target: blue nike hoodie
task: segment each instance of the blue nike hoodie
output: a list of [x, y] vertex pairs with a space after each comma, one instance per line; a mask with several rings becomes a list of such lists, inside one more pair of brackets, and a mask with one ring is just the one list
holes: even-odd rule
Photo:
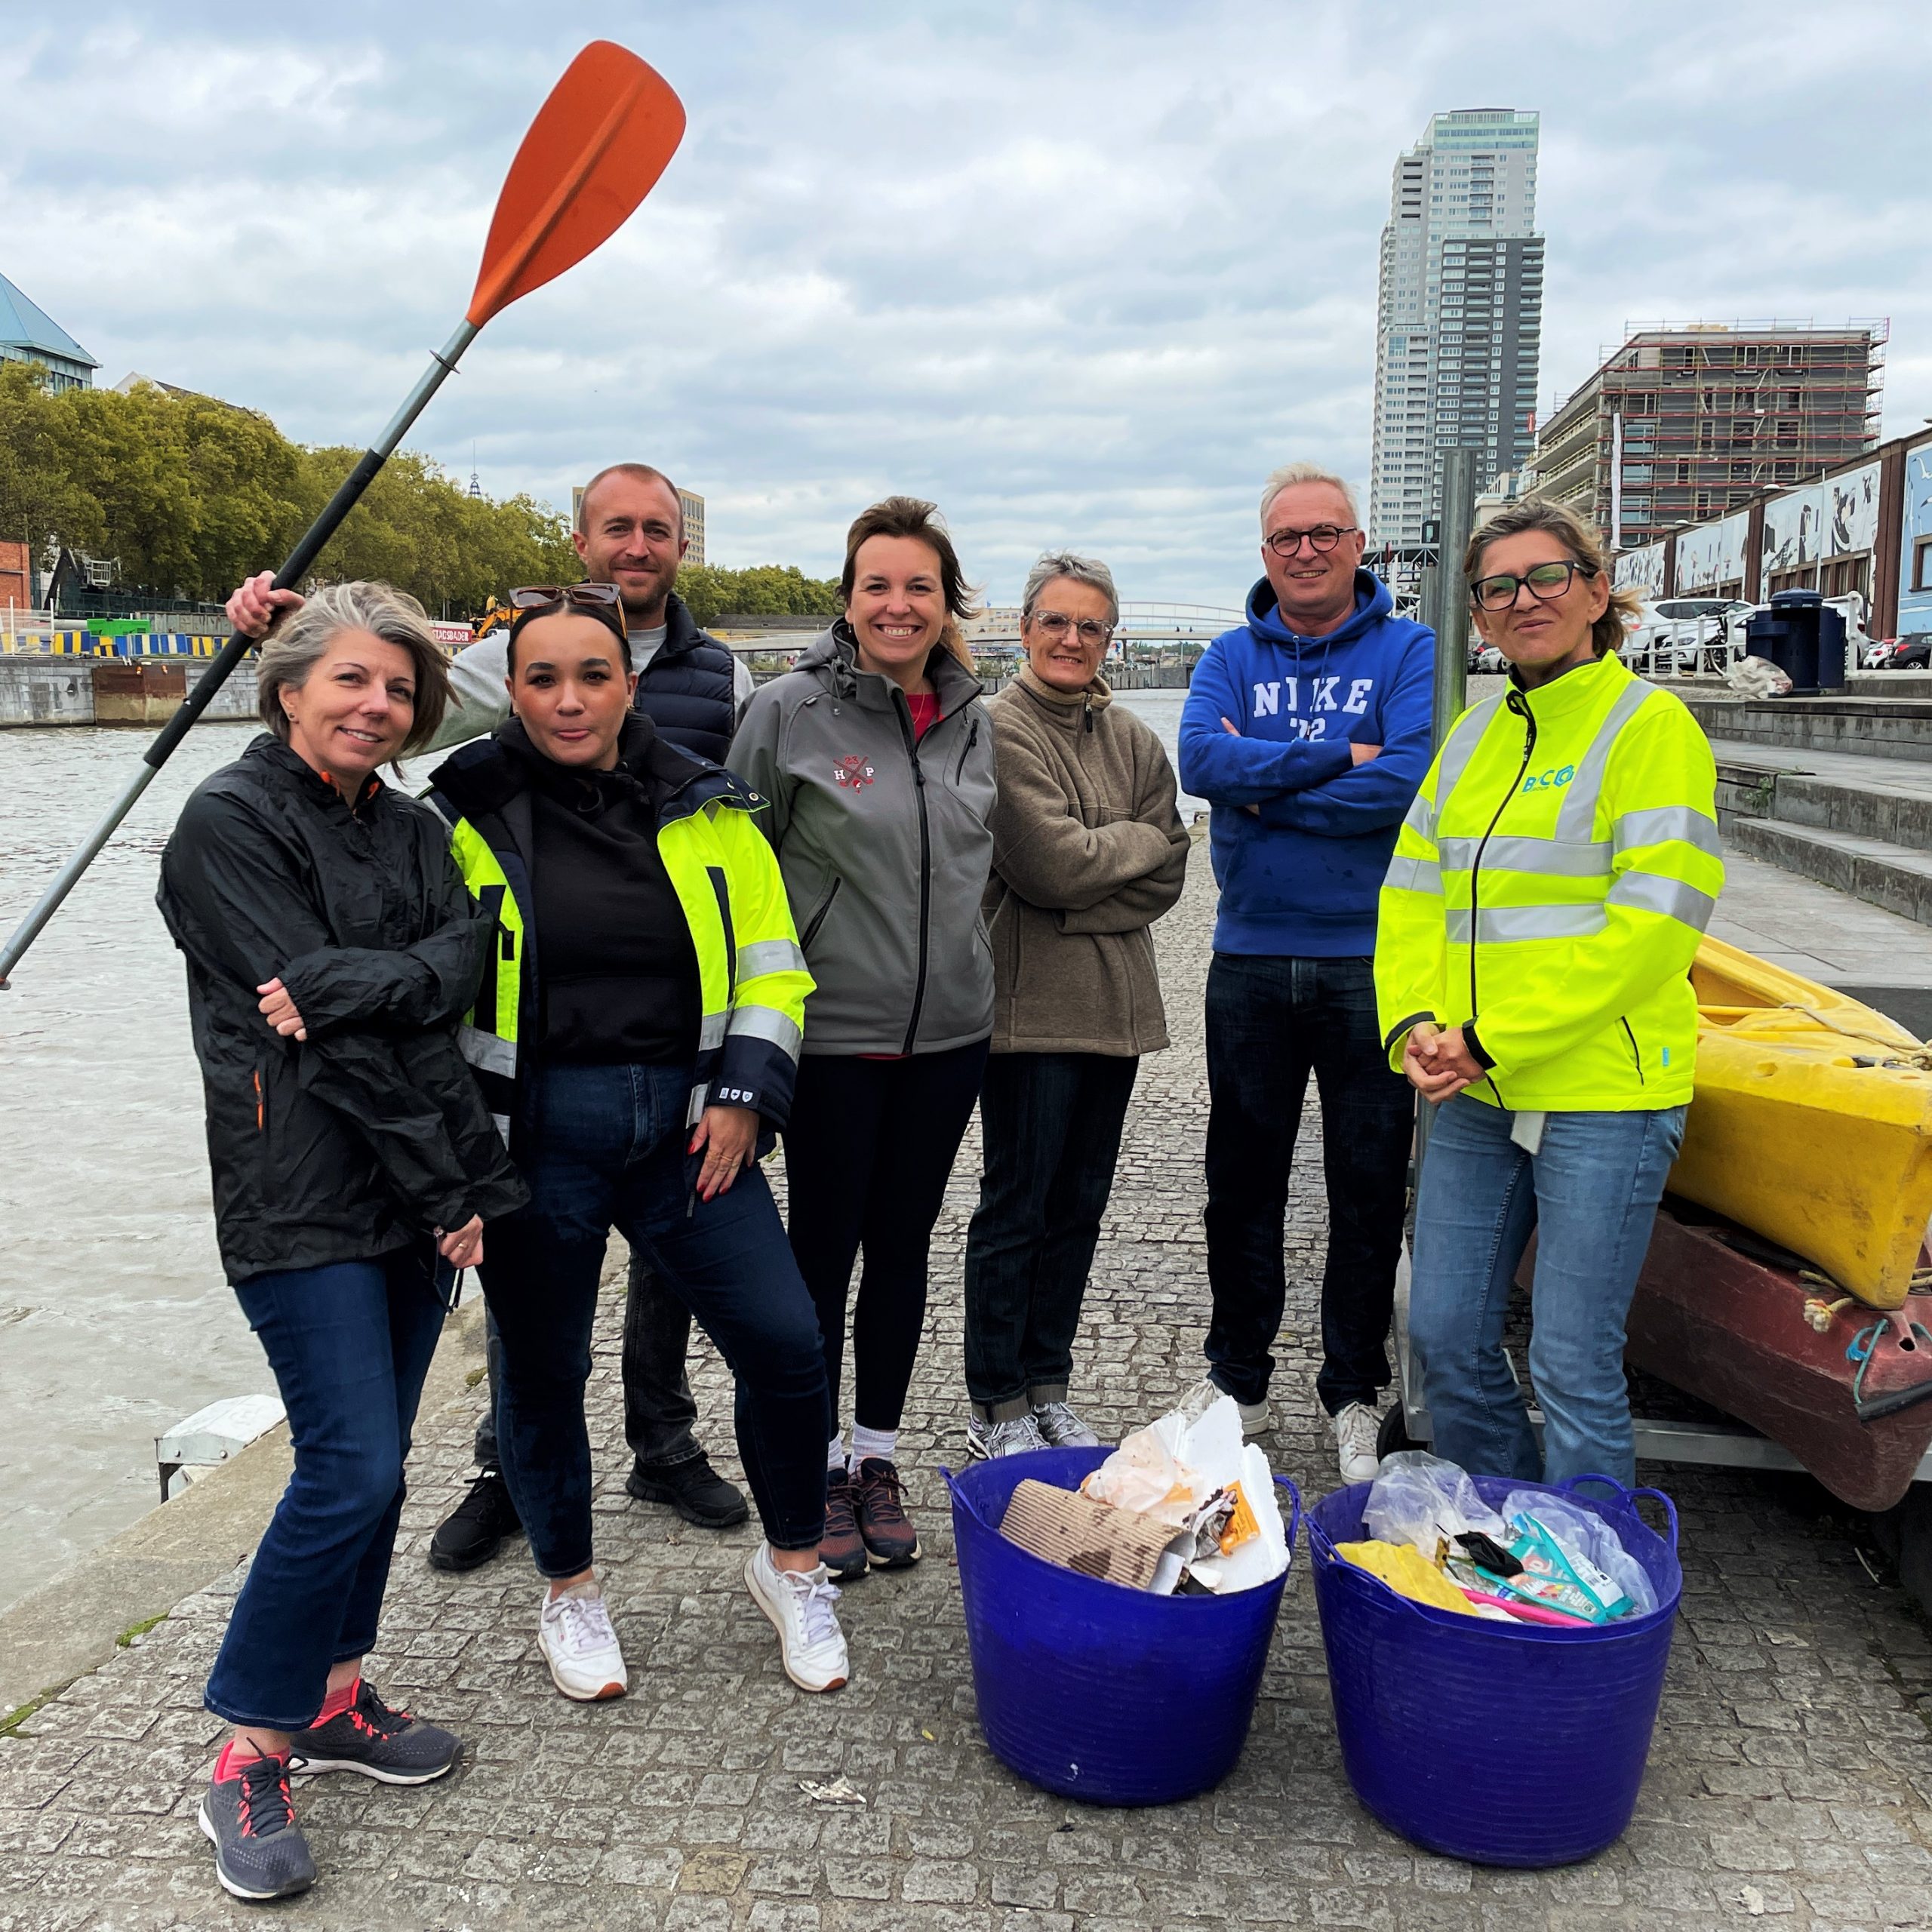
[[[1367, 956], [1374, 952], [1378, 897], [1398, 831], [1431, 761], [1434, 638], [1429, 628], [1394, 616], [1389, 589], [1368, 570], [1356, 570], [1355, 614], [1328, 637], [1303, 639], [1288, 630], [1265, 577], [1249, 594], [1247, 623], [1214, 639], [1195, 667], [1180, 728], [1180, 774], [1183, 789], [1210, 800], [1212, 866], [1221, 892], [1214, 946], [1219, 952], [1269, 955]], [[1355, 764], [1350, 741], [1381, 746], [1375, 758]]]

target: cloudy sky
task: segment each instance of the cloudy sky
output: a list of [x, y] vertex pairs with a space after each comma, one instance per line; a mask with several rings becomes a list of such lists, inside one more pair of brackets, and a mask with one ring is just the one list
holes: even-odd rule
[[1549, 238], [1541, 400], [1574, 386], [1629, 318], [1890, 318], [1886, 433], [1932, 416], [1932, 182], [1925, 109], [1932, 50], [1916, 5], [1627, 3], [1615, 8], [1123, 0], [1017, 5], [384, 4], [170, 3], [63, 14], [10, 5], [0, 48], [0, 268], [100, 358], [105, 382], [134, 369], [262, 409], [303, 441], [369, 440], [464, 308], [497, 186], [536, 104], [580, 44], [608, 36], [643, 54], [681, 94], [690, 131], [660, 187], [612, 244], [494, 322], [411, 440], [496, 494], [527, 488], [555, 502], [603, 461], [644, 457], [706, 495], [712, 561], [835, 570], [844, 523], [888, 490], [931, 495], [949, 514], [970, 571], [1004, 599], [1044, 544], [1070, 544], [1109, 558], [1128, 595], [1235, 604], [1256, 570], [1253, 512], [1258, 478], [1275, 462], [1307, 456], [1362, 478], [1368, 470], [1376, 252], [1393, 160], [1438, 109], [1488, 104], [1541, 111], [1539, 225]]

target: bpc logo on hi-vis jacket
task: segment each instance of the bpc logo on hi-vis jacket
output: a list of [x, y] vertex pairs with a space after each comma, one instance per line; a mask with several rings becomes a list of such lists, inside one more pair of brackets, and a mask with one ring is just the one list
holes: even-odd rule
[[1541, 790], [1559, 789], [1570, 783], [1576, 774], [1574, 764], [1567, 764], [1561, 768], [1526, 776], [1521, 787], [1522, 792], [1532, 792]]

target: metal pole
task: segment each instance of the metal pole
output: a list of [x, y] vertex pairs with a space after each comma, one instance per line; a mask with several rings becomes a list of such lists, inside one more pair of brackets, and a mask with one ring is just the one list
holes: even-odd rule
[[1439, 576], [1439, 620], [1437, 623], [1434, 709], [1434, 743], [1438, 747], [1466, 705], [1469, 623], [1467, 595], [1463, 575], [1463, 560], [1471, 531], [1475, 485], [1476, 451], [1468, 448], [1444, 451]]
[[[1432, 605], [1435, 648], [1432, 743], [1438, 750], [1466, 706], [1469, 602], [1462, 569], [1473, 517], [1476, 451], [1456, 448], [1444, 453], [1443, 496], [1439, 519], [1439, 549], [1432, 586], [1425, 580], [1426, 611]], [[1417, 1097], [1415, 1149], [1418, 1183], [1433, 1117], [1431, 1104]]]

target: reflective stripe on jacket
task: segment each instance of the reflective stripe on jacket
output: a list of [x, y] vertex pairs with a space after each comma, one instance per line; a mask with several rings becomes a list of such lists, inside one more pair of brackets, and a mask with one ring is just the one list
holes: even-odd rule
[[[754, 1109], [774, 1131], [785, 1125], [794, 1088], [805, 1001], [814, 986], [797, 938], [778, 863], [753, 817], [764, 802], [726, 771], [666, 746], [662, 755], [690, 765], [691, 774], [660, 808], [657, 847], [688, 923], [699, 968], [702, 1017], [688, 1118], [693, 1124], [710, 1103]], [[501, 1133], [509, 1140], [525, 1042], [533, 1037], [541, 937], [533, 930], [529, 797], [520, 787], [499, 796], [504, 757], [493, 743], [466, 749], [436, 773], [430, 800], [451, 824], [451, 848], [470, 894], [495, 917], [494, 940], [482, 987], [457, 1036]]]
[[1611, 654], [1529, 691], [1518, 688], [1470, 708], [1451, 729], [1404, 823], [1381, 894], [1375, 964], [1380, 1017], [1392, 1064], [1399, 1067], [1409, 1030], [1423, 1020], [1461, 1026], [1489, 1077], [1469, 1091], [1478, 1099], [1517, 1109], [1609, 1111], [1661, 1109], [1688, 1102], [1694, 1080], [1697, 1013], [1688, 971], [1723, 883], [1712, 755], [1702, 729], [1676, 696], [1638, 680]]

